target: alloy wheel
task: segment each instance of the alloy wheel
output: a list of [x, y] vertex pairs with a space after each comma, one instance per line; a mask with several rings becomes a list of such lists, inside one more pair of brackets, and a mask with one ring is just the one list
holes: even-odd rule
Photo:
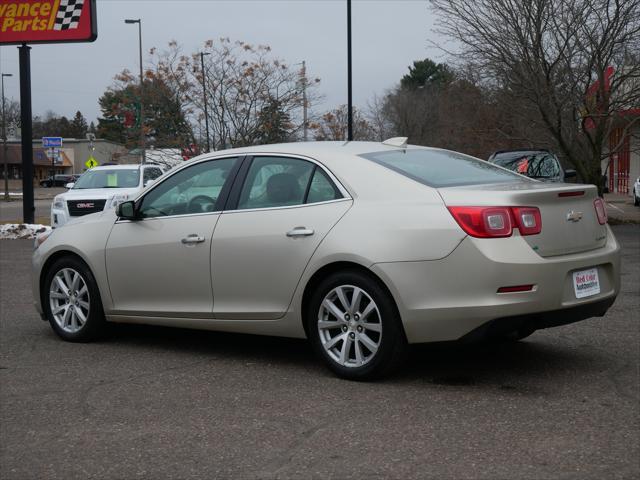
[[88, 286], [85, 280], [79, 272], [71, 268], [63, 268], [55, 274], [51, 283], [49, 291], [49, 302], [53, 318], [58, 326], [64, 331], [68, 333], [75, 333], [82, 329], [88, 319], [90, 310], [90, 299]]
[[331, 290], [324, 298], [320, 305], [318, 316], [317, 325], [321, 343], [325, 351], [335, 362], [344, 367], [360, 367], [368, 363], [374, 358], [380, 347], [382, 339], [382, 319], [378, 307], [370, 295], [362, 289], [353, 285], [341, 285]]

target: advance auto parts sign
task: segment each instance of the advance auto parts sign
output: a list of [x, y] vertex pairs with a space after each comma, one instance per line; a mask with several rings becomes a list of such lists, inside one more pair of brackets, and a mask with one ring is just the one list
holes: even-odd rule
[[78, 42], [91, 42], [97, 38], [97, 25], [95, 13], [95, 0], [0, 0], [0, 44], [45, 43]]

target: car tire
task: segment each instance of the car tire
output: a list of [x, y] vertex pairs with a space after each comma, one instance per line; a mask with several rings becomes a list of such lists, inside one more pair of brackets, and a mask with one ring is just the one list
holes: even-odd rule
[[104, 332], [106, 325], [100, 294], [95, 279], [90, 270], [84, 262], [78, 258], [69, 256], [57, 259], [48, 270], [43, 284], [42, 301], [44, 312], [54, 332], [64, 340], [72, 342], [87, 342], [99, 338]]
[[314, 290], [309, 301], [305, 317], [306, 330], [315, 352], [330, 369], [340, 377], [352, 380], [370, 380], [382, 377], [396, 370], [405, 359], [408, 348], [407, 342], [398, 311], [392, 297], [381, 283], [371, 276], [355, 270], [336, 272], [324, 278]]

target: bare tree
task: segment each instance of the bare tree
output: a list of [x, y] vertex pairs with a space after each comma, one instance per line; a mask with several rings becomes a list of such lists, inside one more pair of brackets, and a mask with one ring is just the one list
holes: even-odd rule
[[[185, 56], [176, 42], [170, 42], [168, 50], [162, 52], [152, 51], [155, 68], [181, 99], [194, 124], [204, 122], [204, 104], [203, 81], [207, 94], [208, 122], [215, 149], [254, 144], [265, 138], [296, 138], [303, 129], [303, 85], [306, 89], [307, 108], [313, 108], [321, 98], [316, 89], [320, 79], [301, 79], [300, 71], [289, 66], [283, 61], [272, 56], [270, 47], [263, 45], [254, 46], [240, 41], [233, 42], [227, 38], [222, 38], [215, 42], [209, 39], [204, 45], [204, 73], [199, 52]], [[269, 131], [270, 126], [278, 130], [277, 135]], [[287, 120], [274, 122], [274, 118]]]
[[532, 124], [544, 127], [558, 150], [576, 169], [584, 180], [603, 188], [601, 162], [623, 143], [609, 145], [612, 132], [619, 130], [622, 139], [640, 119], [623, 113], [640, 105], [640, 0], [430, 0], [431, 5], [440, 16], [439, 30], [462, 46], [456, 54], [483, 74], [485, 80], [524, 106], [519, 114]]
[[[338, 108], [325, 112], [317, 122], [312, 123], [310, 127], [314, 132], [314, 139], [320, 141], [342, 141], [347, 139], [348, 118], [347, 111], [347, 105], [341, 105]], [[376, 136], [375, 131], [364, 115], [354, 107], [353, 112], [353, 132], [354, 140], [374, 140]]]

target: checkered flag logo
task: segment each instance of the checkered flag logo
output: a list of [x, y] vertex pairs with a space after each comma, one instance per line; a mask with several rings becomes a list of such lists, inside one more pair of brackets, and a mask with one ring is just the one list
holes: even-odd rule
[[84, 3], [85, 0], [60, 0], [60, 2], [53, 29], [56, 30], [69, 30], [78, 28], [79, 21]]

